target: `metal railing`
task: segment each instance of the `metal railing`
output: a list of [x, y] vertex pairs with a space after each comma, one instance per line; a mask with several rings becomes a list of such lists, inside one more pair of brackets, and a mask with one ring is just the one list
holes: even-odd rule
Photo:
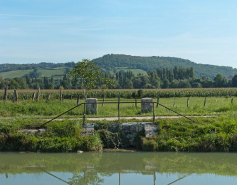
[[98, 102], [96, 103], [86, 103], [86, 102], [78, 104], [70, 109], [49, 120], [41, 125], [40, 126], [40, 127], [44, 126], [54, 120], [65, 114], [82, 105], [84, 106], [83, 111], [83, 125], [85, 125], [86, 115], [86, 105], [89, 104], [102, 104], [104, 107], [104, 104], [117, 104], [118, 110], [118, 119], [120, 122], [120, 104], [126, 103], [127, 104], [133, 104], [135, 103], [135, 107], [137, 108], [137, 104], [140, 103], [145, 103], [143, 104], [150, 103], [148, 104], [152, 103], [152, 116], [153, 124], [155, 124], [155, 104], [156, 104], [158, 108], [158, 104], [159, 105], [164, 108], [179, 115], [180, 116], [185, 118], [193, 122], [197, 122], [197, 121], [190, 118], [167, 107], [163, 105], [158, 102], [137, 102], [135, 98], [135, 102], [134, 102], [130, 101], [125, 102], [121, 102], [119, 97], [118, 101], [105, 101], [103, 100], [102, 102], [98, 100]]

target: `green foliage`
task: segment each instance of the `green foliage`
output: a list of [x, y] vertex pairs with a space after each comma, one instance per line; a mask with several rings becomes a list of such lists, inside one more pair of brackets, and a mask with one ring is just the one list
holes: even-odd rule
[[79, 63], [70, 71], [69, 72], [70, 76], [71, 74], [74, 80], [78, 80], [78, 78], [81, 82], [82, 89], [84, 89], [84, 96], [87, 97], [88, 91], [96, 87], [99, 81], [101, 82], [101, 86], [103, 84], [110, 84], [113, 82], [109, 79], [105, 78], [102, 76], [102, 72], [99, 67], [96, 66], [92, 61], [85, 59], [84, 58], [81, 62], [77, 62]]
[[237, 122], [234, 118], [222, 117], [224, 118], [203, 119], [199, 119], [198, 123], [191, 123], [181, 119], [177, 120], [165, 120], [159, 121], [160, 128], [159, 132], [156, 136], [149, 138], [143, 140], [143, 144], [142, 148], [145, 150], [154, 151], [178, 151], [201, 152], [203, 151], [208, 152], [214, 152], [218, 151], [220, 152], [237, 151], [237, 136], [236, 132], [237, 128]]
[[101, 141], [102, 139], [103, 147], [106, 148], [119, 148], [121, 145], [120, 140], [121, 140], [120, 136], [121, 138], [121, 134], [117, 133], [113, 133], [107, 130], [103, 129], [104, 130], [98, 130], [98, 134], [99, 134]]
[[31, 151], [35, 152], [39, 150], [43, 152], [62, 152], [82, 150], [85, 151], [100, 151], [102, 148], [102, 143], [98, 134], [93, 135], [89, 136], [81, 136], [81, 124], [77, 122], [65, 120], [66, 121], [55, 121], [50, 124], [46, 127], [47, 131], [46, 133], [42, 134], [29, 135], [17, 132], [20, 129], [24, 129], [32, 127], [32, 122], [29, 120], [18, 120], [14, 123], [9, 124], [5, 123], [6, 124], [0, 123], [0, 151]]

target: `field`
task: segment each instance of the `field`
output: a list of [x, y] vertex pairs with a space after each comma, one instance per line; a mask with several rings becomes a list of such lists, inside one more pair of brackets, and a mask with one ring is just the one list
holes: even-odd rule
[[139, 74], [139, 73], [145, 75], [147, 74], [147, 72], [141, 69], [129, 69], [126, 67], [115, 67], [117, 73], [118, 72], [121, 70], [126, 71], [124, 72], [131, 71], [135, 76]]
[[[41, 73], [42, 73], [41, 77], [45, 77], [58, 76], [63, 76], [65, 73], [65, 69], [67, 68], [63, 67], [57, 67], [59, 68], [49, 69], [41, 69], [37, 70]], [[33, 69], [31, 70], [21, 70], [5, 72], [1, 72], [0, 75], [1, 77], [2, 75], [3, 79], [10, 78], [20, 77], [18, 78], [25, 76], [27, 74], [28, 74], [33, 71]]]

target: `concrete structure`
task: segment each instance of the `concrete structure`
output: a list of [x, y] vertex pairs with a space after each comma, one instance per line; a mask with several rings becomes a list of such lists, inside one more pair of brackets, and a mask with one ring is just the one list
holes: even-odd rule
[[124, 134], [125, 140], [122, 141], [122, 147], [136, 146], [136, 144], [134, 140], [137, 135], [139, 133], [143, 135], [144, 133], [145, 137], [149, 137], [155, 135], [158, 131], [159, 126], [149, 122], [144, 122], [136, 123], [138, 122], [135, 122], [131, 123], [113, 124], [109, 125], [108, 130], [111, 132], [119, 132]]
[[87, 98], [85, 102], [86, 104], [86, 114], [97, 114], [98, 113], [97, 100], [96, 98]]
[[141, 112], [143, 113], [152, 112], [153, 107], [153, 103], [151, 102], [153, 102], [152, 98], [142, 98], [141, 101]]

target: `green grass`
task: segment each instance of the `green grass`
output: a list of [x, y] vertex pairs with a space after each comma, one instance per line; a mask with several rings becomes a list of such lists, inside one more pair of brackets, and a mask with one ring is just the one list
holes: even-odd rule
[[[47, 69], [41, 69], [37, 70], [41, 73], [42, 73], [41, 77], [47, 77], [56, 76], [54, 75], [59, 76], [63, 76], [65, 73], [65, 67], [57, 67], [59, 68], [49, 69], [51, 70]], [[4, 79], [9, 78], [22, 77], [27, 74], [28, 74], [34, 70], [17, 70], [17, 71], [1, 72], [0, 74], [3, 78]]]
[[236, 118], [224, 117], [217, 118], [199, 118], [197, 123], [195, 124], [183, 119], [173, 119], [159, 120], [159, 133], [152, 138], [144, 139], [142, 147], [147, 150], [166, 151], [183, 151], [194, 152], [198, 151], [211, 152], [220, 152], [237, 151], [237, 123]]
[[21, 77], [27, 74], [28, 74], [34, 70], [18, 70], [16, 71], [2, 72], [1, 71], [0, 75], [4, 78], [2, 79], [11, 78], [9, 79], [17, 77]]
[[[235, 101], [231, 105], [231, 98], [219, 97], [210, 97], [206, 99], [206, 105], [204, 108], [204, 98], [200, 97], [191, 97], [189, 100], [189, 107], [187, 107], [187, 98], [175, 98], [175, 106], [174, 103], [174, 98], [160, 98], [159, 103], [181, 114], [186, 115], [192, 116], [199, 115], [236, 115], [237, 105]], [[14, 103], [10, 101], [0, 103], [0, 116], [5, 118], [10, 117], [20, 117], [25, 118], [29, 117], [36, 118], [51, 118], [56, 116], [70, 109], [76, 105], [76, 99], [64, 100], [62, 103], [58, 100], [51, 100], [46, 103], [45, 100], [41, 100], [40, 102], [28, 100], [22, 100], [17, 103]], [[136, 117], [149, 116], [153, 116], [152, 112], [148, 113], [141, 113], [141, 104], [137, 102], [137, 109], [135, 106], [135, 100], [133, 99], [125, 99], [121, 98], [120, 109], [120, 116], [123, 117], [138, 116]], [[86, 115], [86, 117], [114, 117], [118, 116], [118, 103], [111, 104], [106, 102], [117, 102], [117, 98], [104, 99], [106, 100], [103, 108], [102, 104], [98, 104], [98, 115]], [[65, 117], [82, 118], [84, 111], [84, 106], [82, 105], [78, 107], [62, 116]], [[161, 106], [155, 107], [155, 116], [173, 116], [178, 114], [166, 109]], [[84, 99], [79, 102], [84, 104]], [[102, 102], [100, 98], [97, 102]], [[156, 98], [152, 100], [156, 103]], [[127, 102], [134, 102], [134, 103], [125, 103]]]

